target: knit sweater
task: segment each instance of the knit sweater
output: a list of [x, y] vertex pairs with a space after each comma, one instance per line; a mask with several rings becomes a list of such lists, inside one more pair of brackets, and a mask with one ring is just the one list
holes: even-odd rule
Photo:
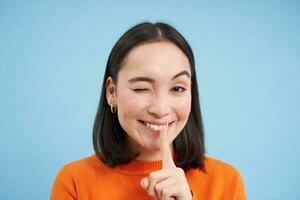
[[[146, 161], [134, 160], [128, 163], [111, 168], [102, 163], [94, 154], [90, 156], [77, 161], [74, 161], [63, 166], [60, 170], [53, 184], [50, 196], [50, 200], [92, 200], [96, 199], [107, 200], [132, 199], [147, 200], [152, 200], [153, 198], [147, 194], [145, 190], [140, 185], [141, 179], [149, 176], [150, 172], [160, 170], [162, 165], [162, 161]], [[233, 167], [219, 160], [205, 156], [205, 164], [206, 172], [196, 169], [190, 169], [184, 173], [193, 195], [193, 200], [246, 200], [245, 190], [242, 178], [237, 170]]]

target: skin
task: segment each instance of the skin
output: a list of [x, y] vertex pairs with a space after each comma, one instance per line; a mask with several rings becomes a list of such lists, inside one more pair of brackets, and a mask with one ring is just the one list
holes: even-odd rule
[[[155, 199], [191, 199], [191, 195], [187, 181], [183, 170], [175, 166], [173, 159], [173, 141], [184, 127], [188, 119], [191, 107], [191, 72], [188, 59], [182, 51], [177, 46], [170, 42], [166, 41], [158, 41], [147, 43], [137, 46], [129, 52], [118, 75], [117, 85], [115, 85], [110, 76], [106, 82], [106, 95], [108, 103], [117, 108], [118, 118], [122, 127], [128, 135], [127, 142], [131, 151], [135, 152], [139, 152], [138, 160], [162, 160], [163, 166], [161, 170], [150, 173], [150, 175], [141, 180], [141, 185], [147, 192], [151, 196]], [[158, 124], [165, 124], [155, 131], [147, 127], [144, 122], [150, 122]]]

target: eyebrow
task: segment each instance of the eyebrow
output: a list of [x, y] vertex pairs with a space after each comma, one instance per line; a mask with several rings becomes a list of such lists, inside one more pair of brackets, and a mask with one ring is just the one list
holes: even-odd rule
[[[133, 77], [135, 78], [131, 78], [131, 79], [127, 81], [130, 83], [132, 83], [140, 81], [148, 82], [153, 83], [154, 81], [154, 79], [147, 77]], [[179, 76], [186, 75], [189, 79], [190, 77], [190, 75], [188, 71], [184, 70], [174, 76], [171, 80], [173, 80], [179, 77]]]

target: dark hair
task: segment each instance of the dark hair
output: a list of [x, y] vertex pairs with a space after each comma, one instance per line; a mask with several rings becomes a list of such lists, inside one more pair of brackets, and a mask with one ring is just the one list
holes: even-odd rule
[[185, 170], [192, 168], [199, 168], [204, 170], [204, 155], [205, 151], [204, 138], [204, 133], [201, 113], [198, 94], [197, 79], [196, 77], [194, 55], [188, 43], [180, 33], [173, 27], [165, 23], [156, 23], [144, 22], [133, 27], [123, 34], [114, 46], [109, 56], [104, 75], [100, 100], [93, 128], [93, 143], [96, 156], [104, 162], [107, 166], [113, 167], [131, 161], [139, 155], [129, 151], [125, 143], [127, 135], [120, 124], [116, 113], [112, 113], [106, 99], [106, 79], [110, 76], [115, 84], [117, 83], [117, 76], [127, 55], [131, 49], [143, 43], [158, 41], [170, 41], [180, 48], [187, 57], [189, 61], [191, 69], [191, 74], [192, 86], [191, 90], [192, 96], [191, 111], [187, 123], [179, 135], [173, 141], [175, 157], [176, 157], [175, 163], [177, 167], [181, 167]]

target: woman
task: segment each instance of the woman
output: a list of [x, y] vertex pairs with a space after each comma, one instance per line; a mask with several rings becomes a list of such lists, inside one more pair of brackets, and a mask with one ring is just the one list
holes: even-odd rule
[[223, 162], [204, 155], [204, 135], [199, 100], [193, 52], [184, 37], [170, 25], [163, 23], [141, 23], [131, 28], [117, 41], [110, 54], [107, 64], [103, 81], [101, 97], [94, 125], [93, 140], [95, 154], [83, 159], [69, 163], [62, 168], [55, 179], [51, 193], [51, 200], [74, 199], [177, 199], [183, 200], [190, 199], [218, 199], [239, 200], [246, 199], [243, 181], [238, 171], [233, 167]]

